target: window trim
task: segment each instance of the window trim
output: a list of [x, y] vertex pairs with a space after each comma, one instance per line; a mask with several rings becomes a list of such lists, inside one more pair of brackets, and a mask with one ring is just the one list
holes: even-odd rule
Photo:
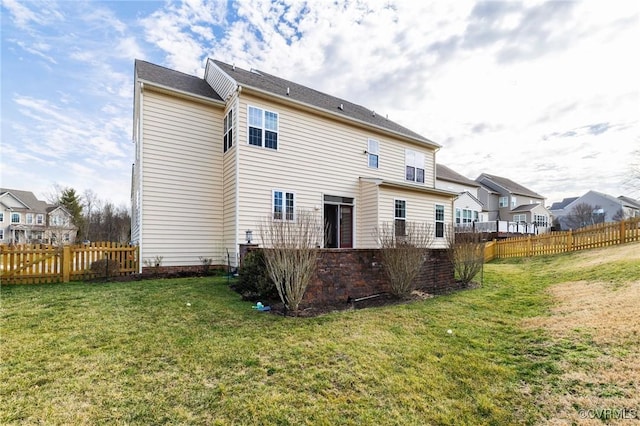
[[[435, 230], [434, 232], [435, 238], [443, 238], [445, 237], [444, 232], [445, 216], [445, 206], [442, 204], [435, 204], [434, 210], [434, 214]], [[441, 220], [438, 217], [439, 208], [441, 208], [442, 216]], [[440, 230], [442, 235], [439, 235], [438, 236], [439, 232], [438, 225], [441, 224], [441, 230]]]
[[[423, 184], [425, 183], [425, 167], [426, 157], [424, 153], [410, 149], [405, 149], [405, 181]], [[412, 178], [409, 177], [409, 169], [413, 169]], [[421, 179], [419, 179], [420, 172], [421, 170]]]
[[[20, 213], [16, 212], [12, 212], [10, 218], [10, 223], [13, 224], [18, 224], [22, 223], [22, 218]], [[14, 221], [14, 215], [17, 216], [18, 220], [16, 221]]]
[[[394, 198], [394, 237], [397, 238], [402, 237], [406, 237], [406, 230], [407, 208], [407, 203], [405, 199]], [[403, 224], [403, 231], [402, 235], [398, 235], [398, 225], [401, 221]], [[400, 210], [402, 214], [401, 216], [397, 216], [398, 210], [398, 203], [402, 203]]]
[[499, 209], [500, 208], [508, 207], [509, 205], [509, 203], [508, 196], [500, 196], [498, 202]]
[[44, 214], [36, 214], [36, 222], [34, 222], [38, 225], [44, 225]]
[[[277, 151], [279, 148], [280, 136], [279, 127], [279, 113], [262, 108], [250, 105], [247, 105], [247, 144], [250, 146], [258, 147]], [[251, 124], [251, 109], [260, 111], [260, 127]], [[251, 143], [251, 130], [252, 128], [260, 130], [260, 145]], [[267, 113], [275, 115], [275, 130], [267, 129]], [[275, 133], [275, 147], [266, 146], [266, 140], [267, 132]]]
[[234, 109], [230, 108], [227, 114], [225, 114], [223, 121], [223, 153], [225, 153], [229, 150], [234, 147], [234, 131], [233, 133], [234, 125]]
[[[272, 220], [277, 221], [290, 221], [294, 222], [297, 220], [296, 213], [296, 193], [293, 191], [284, 190], [280, 189], [273, 189], [271, 193], [271, 214]], [[276, 192], [281, 194], [280, 202], [281, 214], [281, 218], [276, 218]], [[291, 197], [291, 210], [289, 216], [288, 199], [289, 194]]]
[[[367, 164], [369, 168], [379, 169], [379, 141], [375, 139], [368, 138], [367, 147]], [[372, 165], [372, 159], [375, 158], [375, 165]]]
[[3, 223], [4, 221], [4, 212], [0, 212], [0, 223]]

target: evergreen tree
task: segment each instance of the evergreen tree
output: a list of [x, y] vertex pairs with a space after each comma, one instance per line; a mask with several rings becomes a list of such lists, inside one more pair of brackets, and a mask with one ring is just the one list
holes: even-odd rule
[[72, 216], [73, 223], [78, 229], [77, 235], [84, 235], [84, 218], [82, 212], [82, 207], [80, 199], [76, 191], [72, 188], [65, 188], [62, 192], [58, 201], [58, 204], [66, 208]]

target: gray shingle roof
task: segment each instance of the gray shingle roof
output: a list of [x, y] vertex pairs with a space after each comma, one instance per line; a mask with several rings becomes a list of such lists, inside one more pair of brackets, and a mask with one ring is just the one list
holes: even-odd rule
[[480, 187], [479, 183], [460, 174], [456, 172], [450, 168], [441, 164], [436, 164], [436, 178], [447, 181], [454, 182], [470, 186], [476, 187]]
[[545, 198], [543, 196], [513, 181], [507, 178], [502, 177], [488, 174], [487, 173], [483, 173], [475, 180], [482, 184], [482, 179], [483, 177], [496, 184], [504, 188], [513, 194], [520, 195], [528, 196], [536, 198]]
[[0, 188], [0, 196], [6, 193], [10, 193], [24, 203], [29, 207], [30, 211], [43, 213], [47, 213], [47, 208], [52, 206], [44, 201], [38, 200], [32, 192], [28, 191]]
[[640, 208], [640, 201], [626, 196], [620, 196], [617, 198], [621, 200], [629, 206], [631, 207]]
[[551, 205], [550, 210], [561, 210], [574, 201], [578, 199], [578, 197], [568, 197], [570, 198], [565, 198], [561, 201], [559, 202], [555, 202]]
[[340, 98], [329, 95], [299, 84], [274, 76], [262, 71], [252, 70], [248, 71], [217, 60], [212, 60], [216, 65], [232, 78], [240, 85], [257, 89], [282, 96], [288, 96], [293, 100], [300, 102], [359, 121], [386, 129], [435, 146], [439, 148], [440, 145], [378, 114], [369, 109]]
[[135, 59], [135, 71], [139, 79], [140, 79], [185, 92], [221, 101], [221, 98], [204, 79], [173, 70], [141, 60]]

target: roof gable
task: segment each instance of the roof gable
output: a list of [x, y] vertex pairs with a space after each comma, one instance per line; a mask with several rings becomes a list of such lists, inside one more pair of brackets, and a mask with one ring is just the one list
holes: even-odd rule
[[10, 197], [18, 202], [12, 205], [8, 204], [6, 199], [2, 202], [9, 207], [24, 209], [36, 212], [44, 213], [46, 210], [48, 205], [46, 202], [38, 200], [32, 192], [12, 189], [0, 188], [0, 198]]
[[135, 61], [135, 72], [138, 79], [183, 92], [216, 100], [221, 101], [222, 99], [204, 79], [167, 68], [137, 59]]
[[480, 187], [479, 183], [460, 174], [456, 172], [450, 168], [444, 165], [440, 164], [436, 164], [436, 179], [448, 181], [458, 183], [469, 186], [476, 187]]
[[493, 189], [491, 184], [498, 186], [513, 194], [527, 196], [535, 198], [544, 199], [543, 196], [511, 180], [510, 179], [485, 173], [483, 173], [475, 180], [479, 183], [485, 185], [489, 184], [488, 186]]
[[438, 148], [440, 145], [380, 115], [369, 109], [340, 98], [329, 95], [291, 81], [280, 78], [262, 71], [254, 70], [248, 71], [220, 61], [210, 59], [224, 74], [232, 79], [240, 86], [251, 88], [300, 103], [349, 119], [387, 130]]
[[551, 205], [550, 210], [562, 210], [568, 206], [570, 204], [579, 198], [580, 197], [568, 197], [570, 198], [565, 198], [561, 201], [559, 202], [555, 202]]

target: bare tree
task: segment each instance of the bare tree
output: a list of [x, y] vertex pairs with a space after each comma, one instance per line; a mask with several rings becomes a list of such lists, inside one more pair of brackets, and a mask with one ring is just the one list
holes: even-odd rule
[[605, 221], [605, 213], [599, 205], [594, 206], [587, 203], [579, 203], [573, 207], [565, 219], [567, 226], [571, 229], [576, 229], [595, 224], [596, 223], [601, 223]]
[[419, 273], [426, 258], [427, 250], [434, 239], [434, 231], [430, 223], [406, 222], [403, 227], [393, 223], [384, 223], [373, 231], [380, 248], [383, 266], [391, 285], [391, 290], [394, 295], [401, 298], [407, 298], [413, 289], [413, 283]]
[[484, 263], [484, 248], [485, 244], [482, 238], [482, 234], [478, 232], [473, 232], [455, 233], [451, 227], [447, 233], [449, 259], [454, 267], [455, 274], [457, 278], [465, 287], [469, 285], [481, 270]]
[[266, 219], [259, 225], [261, 238], [264, 246], [264, 253], [268, 274], [276, 286], [279, 296], [288, 311], [297, 312], [307, 287], [315, 271], [318, 252], [317, 247], [322, 234], [322, 229], [318, 216], [308, 211], [302, 210], [297, 212], [294, 220], [276, 220], [271, 217]]

